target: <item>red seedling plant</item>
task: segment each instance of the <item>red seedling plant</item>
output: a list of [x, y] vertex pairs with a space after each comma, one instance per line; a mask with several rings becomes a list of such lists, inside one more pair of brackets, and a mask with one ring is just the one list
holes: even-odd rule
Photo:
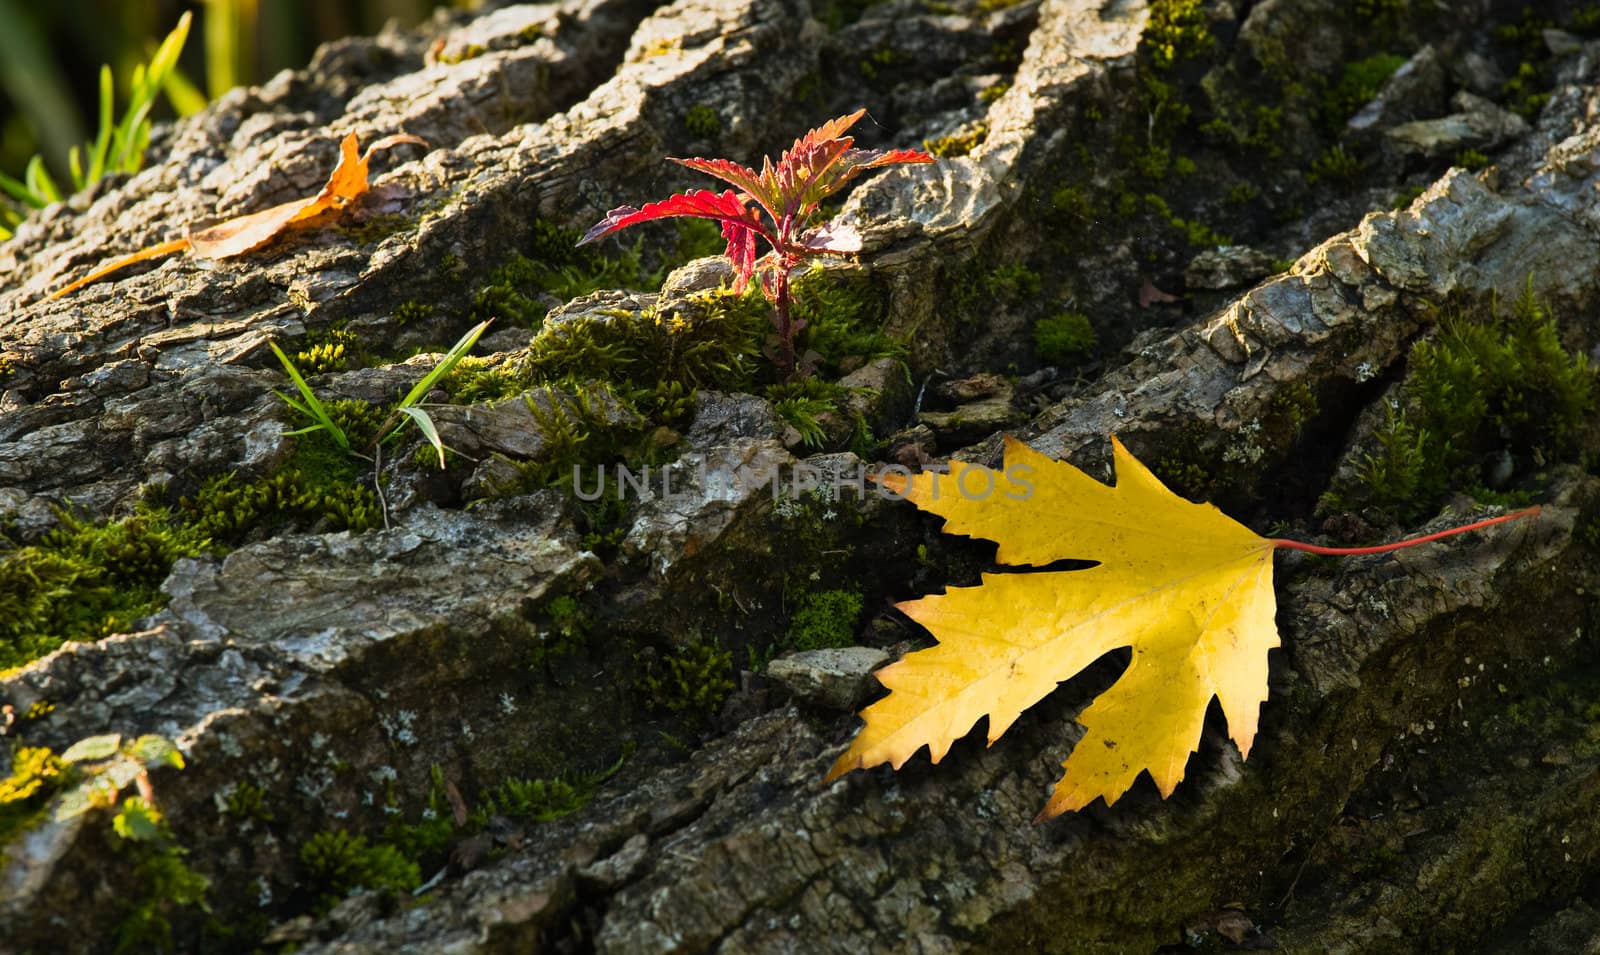
[[[693, 158], [669, 160], [718, 178], [736, 187], [719, 193], [705, 189], [682, 193], [641, 207], [623, 206], [613, 210], [579, 241], [579, 245], [636, 223], [669, 217], [688, 216], [719, 221], [727, 246], [725, 253], [736, 273], [735, 292], [743, 293], [752, 275], [759, 274], [763, 292], [774, 305], [777, 343], [773, 360], [785, 379], [796, 372], [795, 339], [805, 322], [790, 316], [790, 278], [808, 259], [828, 255], [853, 255], [861, 250], [861, 236], [853, 226], [835, 220], [817, 225], [812, 223], [821, 202], [863, 172], [892, 164], [933, 162], [931, 154], [915, 149], [871, 150], [853, 148], [853, 137], [842, 135], [866, 113], [864, 109], [823, 124], [795, 141], [775, 166], [767, 156], [759, 172], [730, 160]], [[758, 259], [757, 237], [771, 248]]]

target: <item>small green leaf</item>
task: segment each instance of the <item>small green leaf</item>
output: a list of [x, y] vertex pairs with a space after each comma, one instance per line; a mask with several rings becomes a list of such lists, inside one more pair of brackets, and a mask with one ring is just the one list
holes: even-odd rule
[[162, 765], [167, 765], [182, 770], [185, 765], [182, 754], [171, 740], [159, 735], [148, 734], [140, 737], [131, 745], [132, 754], [149, 769]]
[[113, 820], [114, 831], [122, 838], [141, 842], [152, 842], [160, 839], [162, 835], [160, 811], [141, 797], [133, 796], [125, 800]]
[[117, 753], [121, 742], [121, 735], [113, 733], [89, 737], [78, 741], [61, 754], [62, 762], [73, 763], [95, 761], [106, 759]]

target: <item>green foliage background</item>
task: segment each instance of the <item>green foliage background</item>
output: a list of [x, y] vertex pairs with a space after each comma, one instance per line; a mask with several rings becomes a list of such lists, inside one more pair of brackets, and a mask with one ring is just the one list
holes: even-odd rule
[[[197, 96], [211, 99], [235, 85], [255, 84], [285, 68], [305, 66], [318, 44], [345, 36], [373, 34], [392, 18], [407, 26], [417, 24], [439, 6], [471, 6], [469, 0], [226, 0], [0, 0], [0, 171], [18, 177], [29, 159], [39, 153], [59, 181], [67, 181], [67, 149], [94, 136], [99, 65], [110, 64], [118, 86], [118, 103], [125, 102], [128, 80], [136, 64], [144, 62], [185, 11], [193, 11], [196, 22], [179, 69]], [[165, 100], [158, 105], [157, 117], [171, 117], [173, 108]]]

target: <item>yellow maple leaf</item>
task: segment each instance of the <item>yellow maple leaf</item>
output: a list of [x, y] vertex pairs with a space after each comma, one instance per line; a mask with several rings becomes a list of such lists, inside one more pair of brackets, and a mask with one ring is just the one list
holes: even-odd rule
[[1030, 706], [1112, 649], [1132, 647], [1132, 659], [1122, 677], [1076, 718], [1086, 732], [1063, 765], [1064, 773], [1039, 818], [1079, 809], [1100, 797], [1111, 805], [1147, 770], [1165, 798], [1182, 779], [1188, 758], [1197, 749], [1207, 706], [1217, 696], [1240, 755], [1248, 756], [1267, 691], [1267, 651], [1278, 646], [1271, 553], [1285, 547], [1325, 553], [1370, 553], [1402, 547], [1535, 512], [1536, 508], [1409, 541], [1369, 548], [1329, 548], [1258, 536], [1211, 505], [1188, 502], [1172, 493], [1113, 437], [1116, 484], [1112, 487], [1007, 437], [1004, 472], [955, 461], [946, 475], [880, 476], [880, 481], [922, 508], [946, 517], [945, 532], [997, 540], [1000, 564], [1038, 566], [1071, 559], [1101, 562], [1088, 569], [983, 575], [982, 584], [898, 604], [939, 639], [937, 646], [910, 654], [875, 674], [891, 693], [861, 712], [866, 724], [826, 778], [885, 762], [897, 769], [925, 744], [934, 764], [985, 715], [990, 745]]

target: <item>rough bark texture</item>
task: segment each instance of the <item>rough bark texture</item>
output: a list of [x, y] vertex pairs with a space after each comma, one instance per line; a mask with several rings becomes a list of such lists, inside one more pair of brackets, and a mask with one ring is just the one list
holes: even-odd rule
[[[61, 791], [0, 847], [0, 950], [108, 951], [141, 900], [165, 917], [176, 949], [295, 943], [301, 953], [1154, 951], [1170, 945], [1280, 946], [1288, 950], [1572, 952], [1600, 947], [1600, 812], [1593, 425], [1583, 417], [1547, 449], [1502, 429], [1504, 467], [1480, 483], [1544, 503], [1542, 517], [1425, 549], [1338, 561], [1282, 557], [1271, 699], [1247, 764], [1213, 715], [1186, 782], [1164, 803], [1145, 779], [1114, 807], [1031, 823], [1078, 731], [1071, 718], [1121, 665], [1110, 659], [1034, 708], [989, 750], [972, 734], [943, 761], [820, 779], [851, 734], [872, 666], [923, 641], [886, 604], [971, 579], [993, 552], [946, 538], [902, 503], [773, 496], [746, 476], [787, 472], [812, 449], [763, 396], [701, 388], [665, 426], [612, 394], [552, 380], [496, 401], [434, 407], [453, 463], [429, 470], [416, 432], [383, 450], [383, 528], [335, 533], [304, 515], [174, 563], [157, 610], [125, 633], [68, 645], [0, 678], [5, 745], [64, 748], [96, 733], [167, 735], [189, 765], [152, 771], [151, 784], [189, 866], [210, 880], [210, 916], [160, 898], [103, 809], [72, 815]], [[1112, 431], [1165, 478], [1256, 526], [1369, 541], [1460, 523], [1476, 479], [1399, 510], [1361, 497], [1406, 396], [1418, 340], [1437, 341], [1441, 313], [1490, 314], [1526, 291], [1547, 304], [1571, 355], [1600, 343], [1600, 46], [1570, 32], [1594, 26], [1574, 4], [1547, 4], [1540, 22], [1505, 7], [1287, 0], [1209, 5], [1121, 0], [811, 6], [804, 0], [587, 0], [443, 15], [418, 30], [326, 45], [312, 63], [156, 133], [147, 168], [34, 215], [0, 251], [0, 524], [10, 548], [46, 542], [67, 518], [108, 522], [155, 498], [175, 507], [216, 475], [265, 480], [298, 459], [272, 342], [360, 341], [369, 361], [311, 377], [320, 396], [391, 403], [475, 320], [509, 307], [503, 267], [514, 253], [537, 259], [553, 234], [692, 183], [666, 156], [723, 155], [750, 162], [826, 118], [868, 105], [863, 145], [943, 144], [946, 159], [865, 179], [843, 204], [867, 239], [862, 264], [904, 360], [855, 361], [809, 465], [852, 470], [860, 453], [911, 466], [942, 456], [992, 460], [1005, 427], [1048, 454], [1103, 471]], [[584, 808], [556, 819], [474, 821], [419, 858], [427, 894], [358, 892], [328, 910], [303, 849], [337, 829], [393, 842], [391, 824], [451, 815], [445, 784], [474, 809], [505, 779], [591, 778], [626, 755]], [[99, 261], [317, 189], [349, 130], [425, 137], [378, 160], [372, 192], [346, 214], [224, 263], [177, 256], [45, 302], [47, 292]], [[537, 368], [531, 337], [699, 320], [725, 267], [702, 259], [655, 286], [544, 298], [529, 322], [500, 321], [478, 349], [491, 369]], [[562, 446], [561, 419], [580, 405], [594, 422], [644, 436], [657, 479], [609, 526], [568, 490], [517, 483]], [[867, 597], [850, 649], [780, 654], [803, 591], [830, 586]], [[712, 716], [661, 698], [664, 666], [715, 644], [732, 651], [734, 692]], [[1407, 65], [1345, 108], [1307, 106], [1314, 80], [1379, 51], [1405, 53]], [[1033, 326], [1064, 310], [1089, 313], [1100, 341], [1075, 364], [1034, 347]], [[1509, 84], [1517, 55], [1533, 63], [1546, 101]], [[679, 698], [717, 702], [713, 676], [683, 677]], [[134, 792], [126, 759], [106, 772]]]

